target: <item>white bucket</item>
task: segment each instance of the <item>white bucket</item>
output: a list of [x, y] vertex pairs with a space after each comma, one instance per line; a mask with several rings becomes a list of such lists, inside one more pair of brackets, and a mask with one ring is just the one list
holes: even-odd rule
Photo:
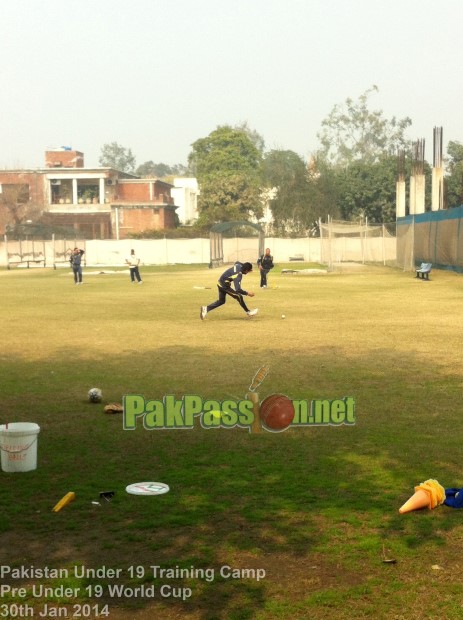
[[0, 437], [1, 467], [4, 472], [23, 472], [35, 470], [37, 466], [37, 443], [40, 427], [34, 423], [18, 423], [20, 422], [6, 425], [0, 425]]

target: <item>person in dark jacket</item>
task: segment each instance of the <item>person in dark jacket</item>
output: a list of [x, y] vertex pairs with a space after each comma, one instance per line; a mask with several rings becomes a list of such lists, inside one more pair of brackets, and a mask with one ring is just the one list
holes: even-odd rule
[[260, 286], [262, 288], [267, 288], [267, 276], [269, 272], [274, 266], [273, 262], [273, 258], [270, 253], [270, 249], [268, 247], [265, 251], [265, 254], [260, 257], [257, 262], [260, 272], [261, 279]]
[[242, 276], [252, 271], [252, 264], [248, 262], [243, 263], [236, 262], [233, 267], [226, 270], [220, 277], [218, 281], [218, 290], [219, 296], [218, 300], [206, 306], [202, 306], [200, 310], [200, 316], [201, 320], [205, 319], [207, 313], [224, 304], [228, 295], [237, 301], [249, 317], [255, 316], [259, 309], [249, 310], [244, 300], [244, 296], [254, 297], [254, 293], [246, 291], [241, 288]]
[[74, 277], [74, 281], [76, 285], [82, 284], [82, 268], [81, 263], [83, 254], [85, 253], [84, 250], [75, 247], [70, 257], [70, 263], [73, 271]]

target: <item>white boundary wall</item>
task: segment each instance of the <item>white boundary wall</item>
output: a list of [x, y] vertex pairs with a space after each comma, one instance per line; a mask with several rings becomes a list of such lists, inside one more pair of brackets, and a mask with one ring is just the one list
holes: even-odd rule
[[[210, 244], [209, 239], [134, 239], [130, 240], [86, 240], [85, 245], [85, 265], [123, 266], [127, 257], [133, 248], [144, 265], [183, 264], [210, 264]], [[320, 238], [265, 238], [265, 247], [270, 249], [276, 263], [289, 262], [291, 258], [300, 258], [308, 262], [320, 262], [321, 258]], [[238, 259], [256, 263], [258, 258], [258, 237], [247, 238], [223, 238], [224, 259], [225, 263], [232, 263]], [[11, 261], [19, 260], [19, 242], [9, 240], [6, 245], [3, 239], [0, 243], [0, 267], [7, 267], [7, 250]], [[46, 267], [52, 267], [55, 261], [53, 254], [53, 242], [36, 242], [36, 249], [41, 250], [45, 248]], [[341, 260], [361, 261], [366, 258], [359, 247], [356, 252], [349, 252], [347, 256], [340, 257]], [[388, 258], [395, 257], [395, 237], [388, 244]], [[381, 256], [383, 239], [379, 238], [370, 238], [369, 243], [378, 244], [378, 252]], [[68, 241], [66, 246], [74, 246], [74, 242]], [[67, 265], [60, 258], [60, 265]], [[28, 259], [24, 255], [24, 241], [23, 244], [23, 258]]]

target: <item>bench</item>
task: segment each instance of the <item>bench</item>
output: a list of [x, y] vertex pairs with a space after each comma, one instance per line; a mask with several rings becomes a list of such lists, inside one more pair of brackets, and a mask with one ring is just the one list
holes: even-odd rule
[[[43, 263], [43, 267], [46, 267], [45, 257], [40, 258], [40, 254], [37, 255], [31, 258], [27, 258], [28, 255], [10, 254], [10, 252], [7, 256], [7, 269], [10, 270], [12, 266], [26, 265], [29, 270], [31, 264], [38, 264]], [[10, 257], [14, 256], [18, 256], [18, 260], [10, 260]]]
[[431, 271], [432, 265], [432, 263], [426, 263], [422, 262], [420, 267], [416, 270], [416, 278], [420, 278], [424, 280], [429, 280], [429, 275]]

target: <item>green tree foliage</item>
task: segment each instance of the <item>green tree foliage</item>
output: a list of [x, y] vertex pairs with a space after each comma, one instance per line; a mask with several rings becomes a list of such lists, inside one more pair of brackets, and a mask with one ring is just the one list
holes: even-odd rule
[[318, 217], [313, 198], [314, 188], [311, 181], [308, 169], [304, 160], [295, 152], [288, 150], [271, 150], [265, 157], [262, 164], [262, 176], [264, 185], [268, 188], [269, 202], [273, 217], [275, 232], [280, 233], [289, 229], [293, 231], [301, 231], [311, 227]]
[[156, 177], [161, 178], [169, 174], [170, 174], [170, 168], [167, 164], [161, 163], [156, 164], [151, 160], [144, 163], [137, 167], [136, 172], [137, 176], [148, 178]]
[[252, 129], [248, 126], [247, 122], [243, 122], [235, 127], [236, 131], [237, 130], [243, 131], [248, 137], [254, 145], [258, 151], [262, 154], [265, 148], [265, 143], [264, 139], [257, 131]]
[[326, 221], [328, 215], [335, 218], [340, 218], [340, 201], [339, 172], [332, 166], [321, 160], [314, 157], [309, 162], [308, 168], [310, 183], [310, 200], [313, 207], [314, 215]]
[[447, 174], [445, 178], [446, 188], [446, 203], [449, 208], [459, 206], [463, 204], [463, 144], [457, 141], [450, 141], [447, 148], [447, 152], [448, 156], [447, 161]]
[[367, 218], [369, 222], [374, 223], [391, 222], [395, 221], [396, 181], [397, 162], [395, 157], [385, 157], [376, 163], [370, 163], [363, 161], [355, 161], [338, 173], [338, 208], [342, 219], [351, 220], [362, 218]]
[[344, 105], [335, 105], [327, 118], [322, 121], [322, 131], [317, 135], [321, 143], [321, 147], [317, 155], [332, 165], [344, 167], [355, 161], [361, 161], [365, 163], [375, 163], [385, 154], [390, 154], [401, 148], [406, 148], [408, 144], [405, 134], [406, 128], [411, 125], [411, 120], [407, 117], [398, 121], [394, 116], [391, 120], [384, 119], [382, 110], [369, 110], [368, 104], [371, 94], [378, 91], [378, 87], [374, 86], [367, 90], [355, 101], [350, 98], [346, 99]]
[[185, 176], [189, 173], [187, 167], [181, 164], [177, 164], [172, 166], [164, 163], [155, 163], [150, 160], [140, 165], [136, 170], [137, 176], [148, 178], [163, 178], [173, 176]]
[[[335, 183], [336, 191], [335, 198], [336, 212], [344, 220], [354, 220], [367, 217], [369, 223], [395, 223], [396, 215], [397, 156], [385, 156], [378, 161], [373, 163], [367, 163], [363, 161], [356, 161], [343, 169], [338, 169], [335, 173]], [[431, 168], [425, 161], [424, 170], [426, 180], [425, 197], [426, 202], [425, 206], [428, 210], [431, 205]], [[407, 160], [406, 165], [406, 175], [410, 177], [411, 160]]]
[[198, 201], [199, 218], [200, 224], [211, 224], [227, 221], [248, 219], [253, 216], [260, 217], [262, 213], [262, 206], [260, 198], [260, 167], [263, 155], [255, 143], [255, 136], [250, 135], [249, 130], [242, 126], [238, 128], [226, 125], [218, 127], [206, 137], [194, 142], [188, 160], [190, 170], [197, 178], [201, 191]]
[[397, 154], [400, 148], [409, 153], [411, 145], [405, 134], [406, 129], [412, 124], [409, 117], [399, 120], [394, 117], [388, 121], [381, 110], [370, 110], [369, 101], [372, 94], [379, 90], [375, 85], [367, 90], [356, 100], [349, 98], [341, 105], [335, 105], [331, 112], [322, 122], [322, 129], [318, 136], [322, 147], [317, 151], [315, 161], [319, 174], [316, 185], [319, 196], [318, 199], [322, 212], [348, 220], [364, 216], [372, 223], [395, 221], [397, 165]]
[[101, 150], [101, 154], [99, 160], [99, 165], [113, 168], [123, 172], [134, 174], [136, 162], [136, 160], [131, 150], [120, 145], [116, 142], [111, 142], [113, 143], [104, 144]]

